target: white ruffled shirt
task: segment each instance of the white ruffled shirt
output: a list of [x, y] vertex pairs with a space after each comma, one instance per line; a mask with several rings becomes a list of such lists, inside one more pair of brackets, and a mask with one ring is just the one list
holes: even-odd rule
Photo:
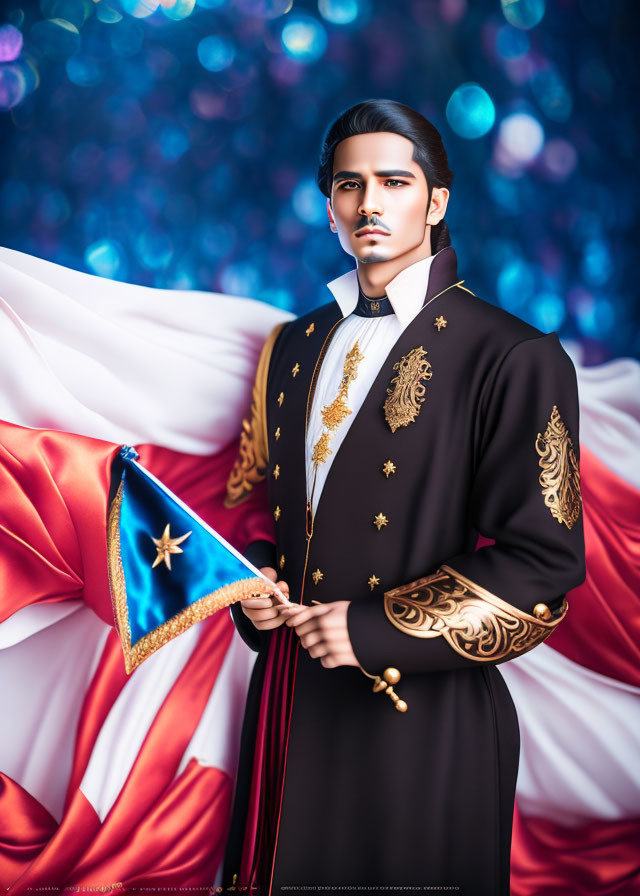
[[[320, 369], [310, 412], [306, 443], [307, 500], [313, 493], [312, 510], [314, 516], [329, 469], [383, 362], [402, 332], [422, 308], [427, 290], [431, 265], [435, 256], [433, 255], [412, 264], [400, 271], [386, 287], [386, 292], [395, 313], [378, 317], [365, 317], [353, 314], [357, 304], [359, 288], [356, 268], [326, 284], [339, 304], [344, 319], [337, 327], [328, 347]], [[360, 351], [364, 356], [358, 365], [356, 378], [350, 383], [346, 399], [351, 412], [331, 434], [329, 445], [330, 453], [325, 461], [317, 465], [317, 473], [312, 459], [313, 448], [325, 429], [320, 410], [336, 398], [343, 374], [345, 356], [357, 340]]]

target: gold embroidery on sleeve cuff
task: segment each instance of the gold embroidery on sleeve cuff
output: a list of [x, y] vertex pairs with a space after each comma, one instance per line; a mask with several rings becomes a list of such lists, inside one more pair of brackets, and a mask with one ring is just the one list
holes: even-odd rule
[[286, 321], [275, 326], [263, 346], [256, 370], [250, 411], [251, 420], [243, 419], [238, 455], [227, 481], [224, 504], [225, 508], [232, 508], [243, 502], [256, 484], [265, 478], [268, 461], [266, 395], [267, 379], [271, 355], [275, 341]]
[[538, 433], [535, 445], [537, 453], [540, 457], [539, 465], [542, 469], [539, 479], [545, 504], [549, 509], [552, 515], [560, 524], [565, 523], [569, 531], [579, 518], [582, 505], [579, 467], [570, 436], [556, 405], [554, 405], [544, 435]]
[[[384, 593], [384, 610], [391, 623], [402, 632], [415, 637], [432, 638], [443, 636], [455, 651], [472, 660], [493, 662], [504, 659], [511, 659], [528, 651], [546, 639], [564, 617], [568, 609], [568, 603], [565, 598], [561, 607], [547, 620], [524, 612], [483, 588], [446, 565], [442, 565], [435, 573]], [[540, 612], [541, 604], [537, 604], [536, 609]]]

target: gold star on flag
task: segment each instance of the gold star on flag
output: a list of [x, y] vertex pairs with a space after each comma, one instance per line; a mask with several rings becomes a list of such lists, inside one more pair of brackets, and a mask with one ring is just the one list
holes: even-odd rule
[[183, 553], [183, 549], [177, 546], [186, 540], [192, 532], [190, 531], [183, 535], [175, 538], [171, 538], [170, 533], [170, 524], [167, 523], [161, 538], [157, 539], [152, 537], [152, 539], [156, 545], [157, 555], [152, 565], [152, 569], [164, 561], [168, 569], [171, 570], [170, 554], [174, 554]]

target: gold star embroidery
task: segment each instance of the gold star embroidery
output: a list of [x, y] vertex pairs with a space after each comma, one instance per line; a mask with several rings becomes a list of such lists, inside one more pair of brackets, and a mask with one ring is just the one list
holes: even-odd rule
[[374, 574], [372, 574], [369, 579], [368, 582], [369, 585], [371, 590], [380, 583], [380, 579]]
[[281, 391], [277, 399], [279, 406], [283, 406], [282, 405], [284, 398], [284, 392]]
[[156, 545], [157, 555], [152, 565], [152, 569], [164, 561], [168, 569], [171, 570], [170, 554], [174, 554], [183, 553], [183, 549], [179, 548], [178, 545], [191, 535], [191, 531], [179, 537], [171, 538], [170, 533], [170, 524], [167, 523], [161, 538], [157, 539], [152, 537], [152, 539]]
[[307, 328], [305, 331], [307, 337], [311, 335], [311, 333], [313, 333], [315, 328], [315, 324], [312, 322]]
[[282, 570], [283, 567], [285, 562], [285, 558], [284, 554], [282, 554], [279, 561], [279, 565]]
[[276, 464], [273, 471], [273, 475], [276, 480], [277, 480], [280, 474], [280, 469], [279, 464]]
[[396, 466], [391, 460], [387, 460], [383, 465], [382, 470], [387, 478], [396, 471]]
[[280, 518], [281, 513], [281, 509], [280, 506], [277, 506], [273, 514], [276, 521]]
[[320, 569], [316, 569], [312, 574], [312, 578], [315, 585], [317, 585], [319, 581], [323, 580], [323, 573]]
[[434, 322], [434, 325], [438, 330], [439, 333], [442, 327], [443, 328], [447, 326], [447, 320], [441, 315], [436, 318]]
[[388, 525], [388, 520], [386, 516], [382, 513], [378, 513], [378, 515], [374, 518], [373, 522], [377, 527], [379, 532], [382, 527]]
[[297, 361], [291, 371], [294, 378], [296, 376], [300, 369], [300, 365]]
[[274, 435], [275, 435], [275, 439], [278, 440], [280, 436], [281, 432], [280, 427], [277, 427], [277, 428]]

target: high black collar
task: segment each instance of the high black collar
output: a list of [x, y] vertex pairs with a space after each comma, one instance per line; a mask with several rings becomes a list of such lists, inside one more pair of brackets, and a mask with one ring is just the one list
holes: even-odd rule
[[[458, 282], [457, 257], [452, 245], [439, 250], [434, 256], [429, 271], [429, 281], [423, 305], [431, 300], [448, 287]], [[363, 293], [358, 280], [359, 295], [357, 303], [353, 313], [359, 316], [368, 317], [377, 317], [394, 313], [390, 300], [387, 296], [380, 298], [369, 298]]]
[[434, 257], [430, 267], [429, 276], [429, 280], [424, 304], [425, 304], [445, 289], [450, 286], [458, 282], [457, 261], [457, 257], [453, 246], [448, 246], [437, 252]]

